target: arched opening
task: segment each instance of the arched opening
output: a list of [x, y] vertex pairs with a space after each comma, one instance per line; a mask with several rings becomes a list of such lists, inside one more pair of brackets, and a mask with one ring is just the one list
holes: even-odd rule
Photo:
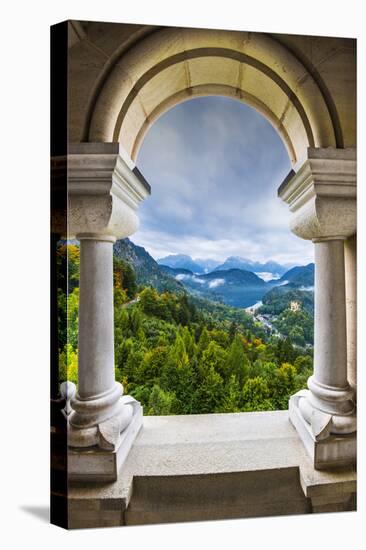
[[287, 149], [293, 165], [305, 158], [307, 146], [343, 146], [343, 139], [337, 112], [334, 108], [325, 84], [318, 73], [304, 63], [287, 48], [278, 38], [258, 33], [181, 29], [160, 29], [149, 35], [128, 51], [116, 51], [111, 62], [100, 75], [89, 100], [81, 137], [87, 141], [120, 141], [132, 159], [136, 158], [143, 136], [151, 124], [164, 112], [178, 103], [199, 95], [224, 95], [238, 99], [254, 107], [264, 114], [278, 131]]
[[[160, 117], [146, 133], [136, 162], [152, 186], [153, 192], [140, 208], [140, 228], [129, 240], [117, 241], [114, 248], [116, 259], [130, 263], [135, 271], [139, 289], [130, 306], [116, 313], [116, 373], [131, 395], [143, 404], [146, 415], [191, 414], [287, 409], [289, 397], [306, 386], [306, 381], [312, 371], [314, 266], [312, 242], [300, 240], [290, 232], [288, 208], [277, 198], [276, 189], [291, 168], [288, 152], [277, 132], [259, 112], [239, 101], [224, 97], [193, 98], [176, 106]], [[130, 326], [127, 336], [122, 326]]]

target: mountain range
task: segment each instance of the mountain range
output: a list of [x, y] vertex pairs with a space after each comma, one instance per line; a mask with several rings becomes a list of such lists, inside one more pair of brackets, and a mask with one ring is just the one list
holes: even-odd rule
[[274, 261], [270, 260], [264, 263], [252, 261], [244, 258], [232, 256], [225, 260], [225, 262], [217, 267], [216, 270], [224, 270], [236, 268], [251, 271], [255, 273], [269, 273], [273, 275], [273, 278], [278, 278], [285, 273], [288, 269], [289, 265], [281, 265]]
[[315, 269], [314, 263], [310, 263], [305, 266], [296, 266], [289, 270], [283, 275], [279, 281], [283, 285], [291, 284], [297, 287], [305, 287], [302, 289], [313, 290], [314, 284], [314, 267]]
[[209, 300], [222, 302], [235, 307], [248, 307], [261, 300], [271, 289], [278, 288], [282, 294], [296, 290], [300, 291], [312, 289], [314, 284], [314, 263], [306, 266], [296, 266], [285, 272], [281, 278], [266, 281], [252, 271], [239, 268], [222, 269], [222, 264], [212, 271], [205, 273], [198, 273], [189, 269], [158, 264], [144, 248], [136, 245], [127, 238], [116, 242], [114, 246], [114, 256], [128, 262], [135, 270], [137, 282], [140, 286], [152, 286], [160, 292], [167, 291], [178, 293], [188, 292], [192, 294]]
[[239, 307], [246, 307], [260, 300], [267, 290], [269, 290], [269, 284], [252, 272], [240, 269], [216, 270], [206, 274], [196, 274], [186, 269], [172, 268], [168, 266], [160, 266], [163, 271], [182, 283], [187, 289], [191, 293], [204, 298], [216, 301], [221, 301], [229, 305]]
[[187, 269], [197, 274], [207, 273], [211, 271], [225, 271], [231, 269], [239, 269], [255, 273], [265, 280], [278, 279], [287, 272], [290, 267], [293, 267], [293, 264], [288, 264], [282, 265], [274, 261], [270, 260], [266, 262], [258, 262], [236, 256], [229, 256], [224, 262], [220, 262], [210, 259], [197, 259], [193, 260], [189, 255], [177, 254], [164, 257], [157, 260], [158, 264], [177, 269]]
[[202, 259], [198, 258], [194, 260], [188, 255], [182, 254], [174, 254], [158, 259], [157, 262], [158, 264], [180, 269], [187, 269], [191, 271], [196, 274], [207, 273], [214, 270], [219, 266], [221, 262], [211, 259]]
[[136, 245], [127, 238], [123, 239], [117, 240], [113, 247], [113, 253], [116, 258], [123, 260], [130, 264], [134, 269], [138, 285], [145, 286], [152, 286], [160, 292], [165, 291], [169, 291], [177, 293], [184, 293], [184, 286], [178, 280], [165, 273], [147, 251], [142, 247]]

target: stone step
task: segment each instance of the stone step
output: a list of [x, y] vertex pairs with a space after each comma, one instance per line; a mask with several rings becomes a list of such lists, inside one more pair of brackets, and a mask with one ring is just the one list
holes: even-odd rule
[[311, 509], [311, 500], [305, 497], [300, 484], [298, 467], [281, 469], [215, 474], [171, 476], [142, 476], [134, 478], [132, 498], [125, 513], [125, 525], [133, 525], [173, 522], [228, 519], [299, 514], [309, 513]]

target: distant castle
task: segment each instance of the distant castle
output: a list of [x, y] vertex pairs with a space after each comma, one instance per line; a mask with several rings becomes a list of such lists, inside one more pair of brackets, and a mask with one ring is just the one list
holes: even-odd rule
[[290, 304], [290, 310], [295, 312], [300, 310], [301, 308], [301, 304], [297, 301], [291, 301]]

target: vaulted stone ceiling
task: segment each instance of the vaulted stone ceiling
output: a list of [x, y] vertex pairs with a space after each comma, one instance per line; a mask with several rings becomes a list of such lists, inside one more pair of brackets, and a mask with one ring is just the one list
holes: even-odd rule
[[120, 141], [132, 160], [136, 158], [139, 147], [148, 128], [164, 112], [179, 103], [201, 95], [224, 95], [243, 101], [260, 111], [276, 128], [284, 142], [293, 166], [304, 158], [308, 146], [323, 147], [347, 147], [355, 145], [355, 41], [351, 39], [311, 37], [197, 29], [164, 28], [114, 23], [70, 22], [69, 78], [70, 90], [70, 141]]

